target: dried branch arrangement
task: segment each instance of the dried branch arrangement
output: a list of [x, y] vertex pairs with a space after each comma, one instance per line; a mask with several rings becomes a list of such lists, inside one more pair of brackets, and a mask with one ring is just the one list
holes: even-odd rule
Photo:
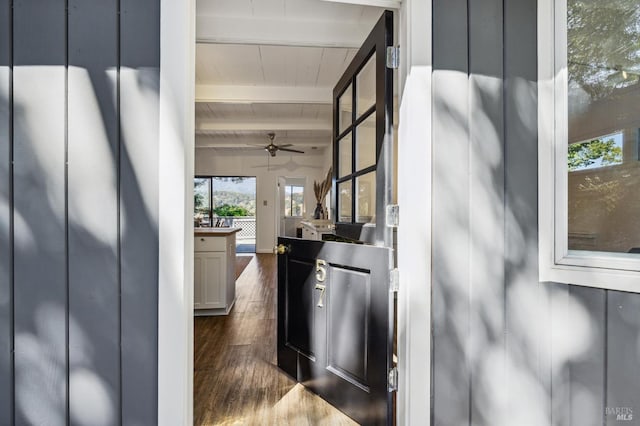
[[332, 168], [329, 168], [325, 180], [321, 182], [314, 181], [314, 191], [317, 203], [324, 204], [325, 199], [332, 185]]

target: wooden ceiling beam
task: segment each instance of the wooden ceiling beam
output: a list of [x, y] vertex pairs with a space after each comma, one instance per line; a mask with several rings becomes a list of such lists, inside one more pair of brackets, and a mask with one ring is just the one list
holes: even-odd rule
[[[196, 136], [196, 147], [227, 148], [244, 148], [249, 149], [267, 145], [269, 141], [265, 135], [248, 135], [240, 137], [238, 136], [221, 136], [200, 134]], [[292, 144], [294, 149], [297, 147], [302, 148], [310, 148], [314, 146], [319, 148], [326, 147], [331, 145], [331, 138], [328, 136], [323, 138], [319, 137], [308, 137], [304, 138], [288, 137], [278, 137], [275, 142], [277, 145]]]
[[211, 103], [256, 104], [332, 104], [332, 89], [327, 87], [280, 87], [258, 86], [237, 86], [215, 85], [196, 85], [196, 102]]
[[323, 131], [330, 132], [332, 128], [332, 123], [327, 120], [310, 120], [300, 119], [298, 120], [266, 120], [262, 121], [252, 120], [237, 121], [231, 120], [222, 120], [201, 122], [196, 124], [196, 133], [211, 132], [247, 132], [292, 131]]
[[196, 32], [196, 42], [201, 43], [236, 44], [290, 46], [336, 48], [359, 48], [371, 29], [369, 23], [349, 23], [330, 21], [315, 21], [278, 18], [238, 17], [202, 15], [197, 17]]
[[323, 1], [337, 3], [358, 5], [363, 6], [378, 7], [388, 9], [400, 9], [402, 2], [401, 0], [320, 0]]

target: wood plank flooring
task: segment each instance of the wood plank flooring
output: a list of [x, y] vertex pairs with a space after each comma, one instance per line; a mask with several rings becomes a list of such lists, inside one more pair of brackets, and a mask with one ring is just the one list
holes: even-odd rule
[[354, 421], [279, 371], [276, 365], [276, 289], [277, 285], [276, 256], [269, 254], [256, 254], [237, 281], [237, 301], [230, 315], [218, 317], [196, 317], [194, 325], [195, 354], [194, 371], [194, 425], [358, 425]]

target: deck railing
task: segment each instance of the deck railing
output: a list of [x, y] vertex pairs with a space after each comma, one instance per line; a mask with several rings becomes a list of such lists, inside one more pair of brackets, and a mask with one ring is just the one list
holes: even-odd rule
[[243, 217], [236, 216], [232, 217], [220, 217], [214, 218], [214, 224], [217, 219], [224, 219], [224, 225], [227, 226], [243, 228], [236, 235], [236, 240], [254, 240], [256, 237], [256, 220], [255, 216], [249, 217]]

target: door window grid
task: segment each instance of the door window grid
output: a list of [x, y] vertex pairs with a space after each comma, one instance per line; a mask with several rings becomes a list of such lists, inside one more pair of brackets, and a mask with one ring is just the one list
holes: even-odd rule
[[[338, 142], [334, 144], [337, 152], [337, 163], [338, 177], [336, 181], [338, 187], [337, 200], [338, 212], [337, 223], [366, 223], [375, 220], [375, 180], [372, 190], [373, 198], [367, 202], [361, 204], [373, 205], [373, 213], [369, 212], [363, 215], [358, 215], [358, 206], [360, 197], [352, 195], [358, 193], [357, 180], [360, 176], [375, 172], [378, 154], [375, 126], [376, 108], [375, 102], [364, 111], [360, 110], [360, 103], [364, 99], [365, 103], [367, 98], [359, 99], [360, 92], [358, 86], [361, 80], [370, 80], [371, 74], [370, 68], [374, 69], [373, 75], [375, 83], [375, 74], [376, 58], [374, 49], [365, 64], [351, 79], [346, 88], [338, 98], [338, 115], [337, 119], [339, 126], [336, 130], [336, 138]], [[374, 160], [373, 164], [362, 168], [362, 164], [367, 163], [371, 156], [368, 152], [361, 154], [362, 149], [371, 148], [363, 143], [359, 143], [357, 135], [360, 128], [370, 122], [374, 124], [373, 136]], [[344, 111], [341, 105], [351, 105], [350, 123], [344, 123]], [[346, 102], [342, 102], [345, 95], [351, 99]], [[362, 78], [362, 72], [368, 73], [367, 78]], [[343, 164], [348, 160], [350, 164]], [[349, 207], [343, 203], [350, 203]]]

